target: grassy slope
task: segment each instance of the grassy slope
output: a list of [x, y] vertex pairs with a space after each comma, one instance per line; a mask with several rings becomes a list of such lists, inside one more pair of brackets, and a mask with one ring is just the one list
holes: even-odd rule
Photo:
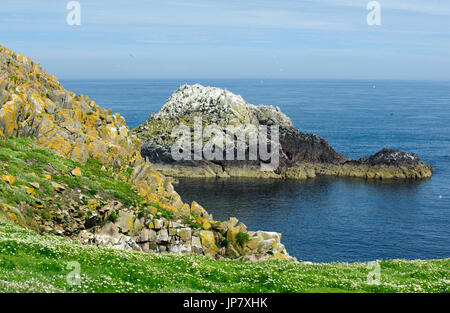
[[[352, 291], [357, 292], [449, 292], [450, 272], [450, 260], [409, 261], [401, 260], [381, 261], [381, 285], [369, 285], [366, 281], [369, 270], [366, 263], [298, 264], [286, 261], [269, 261], [253, 264], [234, 261], [217, 261], [194, 255], [182, 256], [146, 254], [108, 249], [90, 246], [83, 246], [66, 238], [54, 236], [43, 236], [1, 219], [0, 224], [0, 292], [319, 292], [323, 291], [336, 292]], [[81, 268], [81, 284], [73, 287], [67, 283], [66, 277], [72, 270], [67, 268], [67, 262], [79, 261]]]
[[[270, 261], [253, 264], [230, 261], [215, 261], [199, 256], [153, 255], [112, 250], [82, 245], [68, 239], [55, 236], [41, 236], [36, 232], [41, 231], [34, 222], [36, 218], [50, 219], [59, 205], [65, 205], [70, 197], [77, 198], [81, 195], [103, 199], [115, 199], [137, 205], [141, 199], [131, 188], [129, 184], [114, 179], [118, 174], [109, 169], [101, 170], [101, 164], [91, 161], [81, 165], [56, 155], [49, 150], [38, 148], [28, 138], [15, 138], [0, 142], [0, 174], [11, 174], [17, 179], [12, 186], [0, 179], [0, 203], [19, 208], [23, 215], [22, 224], [34, 230], [27, 230], [11, 222], [11, 211], [0, 209], [0, 292], [63, 292], [67, 291], [96, 292], [319, 292], [323, 291], [342, 292], [346, 291], [367, 292], [450, 292], [450, 260], [412, 261], [397, 260], [381, 262], [381, 285], [367, 285], [368, 268], [366, 263], [296, 264], [285, 261]], [[66, 282], [66, 275], [72, 270], [67, 268], [67, 262], [80, 262], [82, 279], [80, 286], [72, 286]], [[57, 194], [48, 180], [43, 177], [44, 173], [51, 174], [53, 181], [67, 185], [67, 191]], [[67, 174], [76, 166], [81, 166], [83, 175], [80, 179]], [[31, 196], [23, 186], [28, 187], [37, 182], [41, 185]], [[44, 203], [44, 207], [35, 207], [36, 200]], [[55, 201], [45, 201], [50, 195]]]
[[[6, 140], [0, 140], [0, 177], [8, 174], [13, 176], [15, 180], [12, 185], [0, 178], [0, 212], [4, 204], [19, 209], [20, 215], [16, 217], [18, 223], [29, 228], [43, 232], [42, 222], [52, 220], [59, 209], [73, 209], [78, 210], [79, 214], [87, 214], [80, 207], [87, 204], [89, 200], [95, 200], [101, 205], [108, 200], [116, 200], [128, 207], [133, 206], [136, 210], [145, 211], [152, 206], [156, 206], [161, 215], [167, 217], [172, 213], [145, 200], [145, 204], [140, 203], [146, 199], [138, 195], [137, 191], [133, 190], [131, 185], [121, 178], [130, 176], [131, 170], [120, 172], [116, 169], [103, 167], [101, 163], [90, 158], [84, 165], [57, 155], [50, 150], [36, 146], [30, 138], [10, 138]], [[64, 192], [57, 192], [52, 185], [53, 181], [67, 188]], [[70, 174], [75, 167], [81, 167], [82, 177], [76, 177]], [[39, 188], [32, 187], [34, 183], [39, 183]], [[50, 180], [45, 177], [46, 174], [51, 176]], [[32, 192], [26, 192], [31, 188]], [[39, 219], [39, 224], [35, 221]]]

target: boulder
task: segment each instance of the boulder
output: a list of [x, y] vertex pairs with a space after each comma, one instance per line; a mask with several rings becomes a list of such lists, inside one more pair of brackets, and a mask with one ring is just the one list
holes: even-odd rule
[[202, 230], [200, 233], [201, 242], [203, 251], [206, 256], [213, 258], [215, 258], [217, 254], [219, 249], [216, 244], [215, 239], [214, 233], [211, 231]]
[[192, 242], [191, 246], [192, 248], [192, 252], [193, 252], [197, 254], [203, 254], [202, 242], [201, 241], [200, 237], [196, 236], [192, 236]]
[[82, 176], [81, 169], [79, 167], [75, 167], [71, 172], [71, 173], [74, 177], [78, 177], [78, 178]]
[[115, 224], [120, 230], [122, 233], [126, 234], [132, 230], [134, 225], [134, 222], [136, 218], [134, 213], [125, 211], [120, 209], [117, 220]]

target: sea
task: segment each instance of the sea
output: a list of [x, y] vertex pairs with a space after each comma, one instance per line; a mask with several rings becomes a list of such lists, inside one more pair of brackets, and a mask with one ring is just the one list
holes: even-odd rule
[[352, 158], [358, 158], [372, 154], [385, 147], [413, 152], [435, 169], [432, 179], [417, 181], [389, 182], [360, 179], [320, 177], [302, 181], [293, 181], [250, 179], [182, 179], [176, 187], [183, 200], [189, 202], [196, 201], [206, 208], [216, 220], [226, 220], [233, 215], [247, 225], [248, 229], [280, 232], [288, 253], [300, 260], [315, 262], [351, 262], [390, 259], [425, 259], [450, 258], [450, 82], [440, 81], [337, 80], [273, 79], [144, 79], [138, 80], [62, 80], [63, 87], [78, 94], [87, 95], [99, 105], [124, 116], [129, 127], [133, 128], [144, 122], [152, 112], [157, 112], [174, 91], [183, 84], [198, 84], [223, 88], [240, 95], [249, 103], [278, 106], [301, 131], [317, 134], [323, 137], [340, 153]]

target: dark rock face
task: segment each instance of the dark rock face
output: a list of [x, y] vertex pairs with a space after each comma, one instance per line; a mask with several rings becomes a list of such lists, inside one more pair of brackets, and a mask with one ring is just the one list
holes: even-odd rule
[[[314, 163], [326, 163], [339, 164], [350, 159], [338, 153], [330, 146], [326, 140], [314, 134], [308, 134], [301, 132], [292, 126], [280, 126], [280, 166], [287, 167], [291, 167], [303, 162]], [[263, 161], [259, 159], [255, 161], [248, 159], [248, 148], [246, 151], [246, 160], [224, 160], [210, 161], [201, 160], [203, 161], [175, 161], [172, 157], [170, 147], [147, 141], [143, 145], [141, 149], [141, 155], [153, 163], [178, 164], [189, 166], [201, 165], [210, 162], [220, 165], [224, 167], [257, 166]], [[225, 157], [225, 152], [222, 153]], [[235, 149], [235, 155], [237, 154]]]
[[413, 153], [406, 153], [399, 150], [395, 150], [384, 148], [382, 150], [373, 155], [356, 160], [350, 161], [349, 164], [358, 164], [372, 166], [389, 166], [400, 167], [404, 166], [409, 167], [415, 167], [419, 165], [421, 161], [417, 155]]
[[303, 162], [314, 163], [324, 163], [339, 164], [349, 159], [338, 153], [330, 146], [326, 140], [314, 134], [307, 134], [300, 131], [293, 127], [280, 127], [280, 142], [283, 157], [281, 160], [281, 166], [291, 167]]
[[168, 164], [177, 162], [171, 157], [170, 147], [166, 147], [152, 143], [144, 143], [141, 148], [141, 153], [142, 157], [147, 158], [150, 162], [155, 163], [168, 163]]

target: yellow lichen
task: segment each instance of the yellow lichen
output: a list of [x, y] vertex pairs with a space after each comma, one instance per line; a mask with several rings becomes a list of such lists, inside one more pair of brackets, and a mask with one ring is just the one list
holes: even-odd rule
[[9, 185], [13, 185], [16, 180], [14, 176], [7, 174], [2, 175], [2, 180], [6, 181]]

